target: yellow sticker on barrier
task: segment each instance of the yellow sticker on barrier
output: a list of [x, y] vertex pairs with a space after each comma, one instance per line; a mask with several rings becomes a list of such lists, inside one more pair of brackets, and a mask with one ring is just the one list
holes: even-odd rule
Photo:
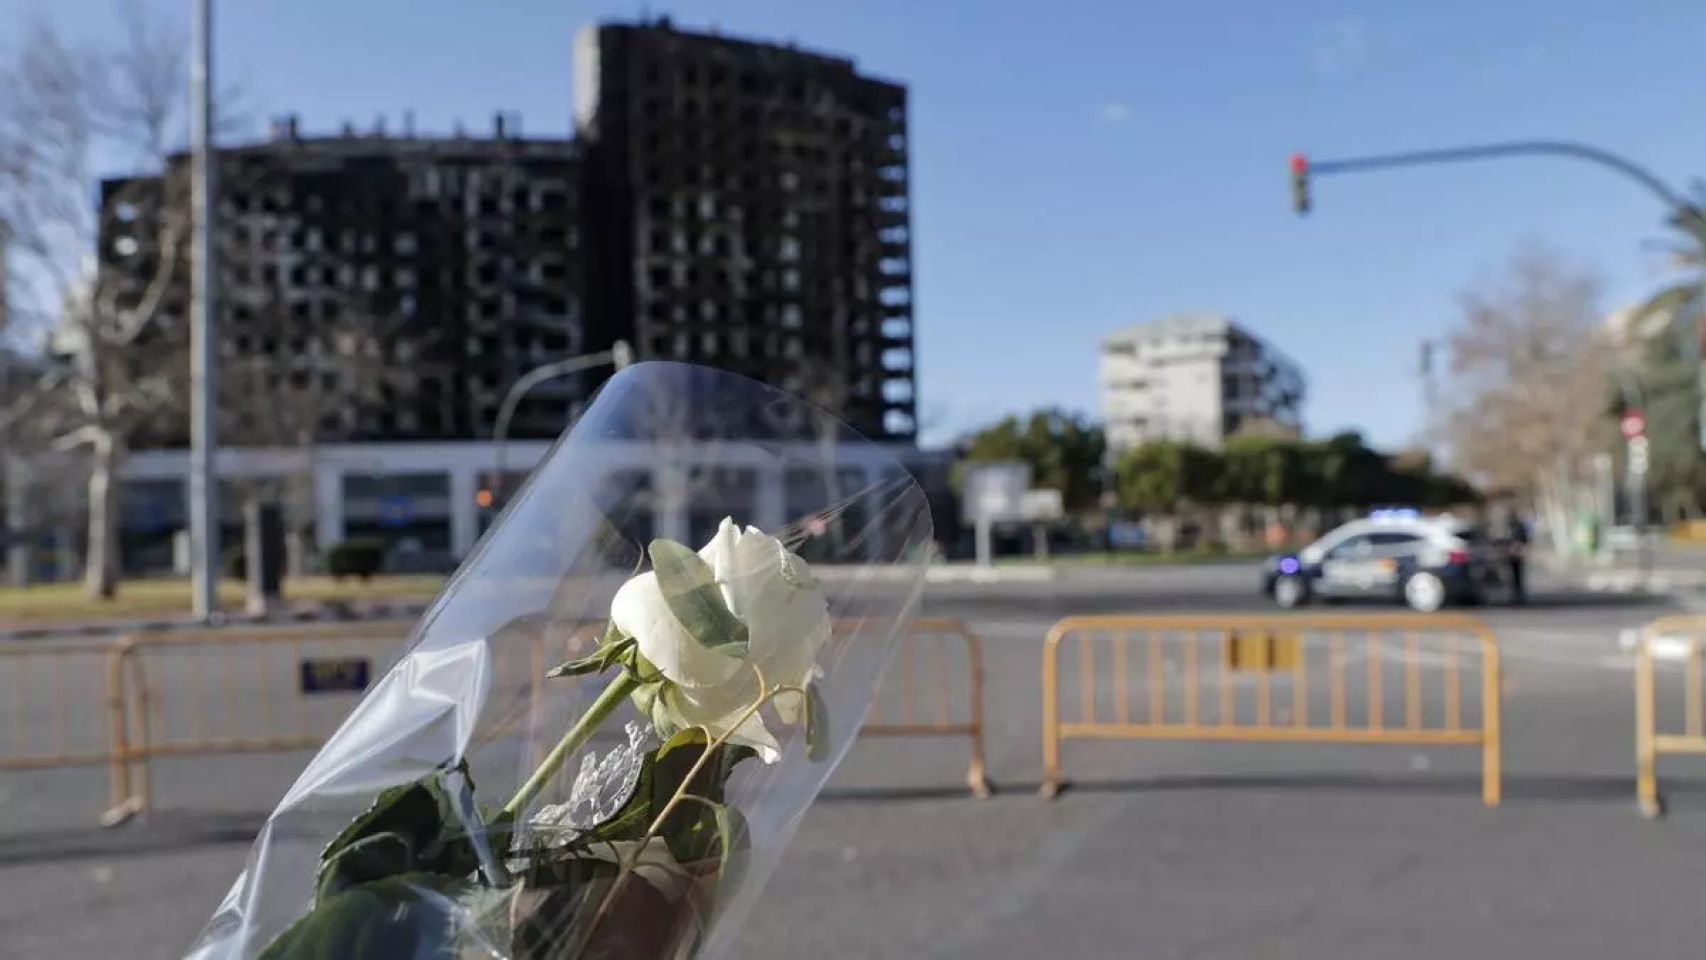
[[1301, 638], [1294, 633], [1277, 634], [1266, 631], [1250, 631], [1233, 634], [1226, 648], [1225, 669], [1232, 671], [1289, 671], [1296, 667], [1302, 654]]

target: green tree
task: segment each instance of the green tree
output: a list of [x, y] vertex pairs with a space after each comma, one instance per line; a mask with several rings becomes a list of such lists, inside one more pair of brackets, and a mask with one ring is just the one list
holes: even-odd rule
[[1368, 447], [1360, 434], [1353, 431], [1346, 431], [1325, 440], [1308, 445], [1303, 468], [1308, 477], [1307, 487], [1312, 491], [1308, 498], [1310, 506], [1339, 508], [1368, 506], [1381, 499], [1381, 481], [1386, 467], [1382, 455]]
[[1643, 343], [1641, 379], [1650, 463], [1647, 479], [1653, 503], [1668, 520], [1700, 512], [1702, 488], [1706, 486], [1706, 459], [1700, 450], [1700, 423], [1699, 362], [1691, 342], [1693, 329], [1665, 331]]
[[1033, 488], [1061, 490], [1064, 508], [1071, 513], [1095, 507], [1103, 489], [1103, 468], [1106, 446], [1102, 429], [1084, 417], [1053, 408], [1037, 411], [1025, 417], [1010, 416], [976, 433], [967, 440], [965, 458], [967, 462], [1021, 461], [1031, 465]]
[[1296, 504], [1307, 497], [1311, 481], [1306, 472], [1308, 458], [1306, 444], [1296, 440], [1246, 437], [1229, 440], [1222, 449], [1221, 501], [1226, 502], [1275, 507]]
[[1115, 467], [1119, 502], [1123, 508], [1149, 512], [1176, 513], [1191, 506], [1215, 502], [1221, 498], [1221, 458], [1214, 452], [1191, 443], [1175, 441], [1158, 441], [1132, 448], [1121, 456]]

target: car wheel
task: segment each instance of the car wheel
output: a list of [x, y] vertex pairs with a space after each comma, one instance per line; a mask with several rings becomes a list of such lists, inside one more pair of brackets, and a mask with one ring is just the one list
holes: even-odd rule
[[1282, 575], [1274, 581], [1272, 593], [1275, 604], [1282, 609], [1292, 609], [1302, 606], [1308, 600], [1308, 586], [1301, 577], [1294, 575]]
[[1444, 582], [1435, 574], [1425, 571], [1421, 571], [1413, 574], [1403, 582], [1403, 598], [1408, 608], [1421, 613], [1430, 613], [1439, 610], [1446, 602], [1446, 590]]

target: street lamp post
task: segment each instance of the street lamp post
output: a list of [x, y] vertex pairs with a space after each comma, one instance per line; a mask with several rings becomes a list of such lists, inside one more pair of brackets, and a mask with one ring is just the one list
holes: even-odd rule
[[520, 402], [529, 391], [548, 380], [608, 364], [620, 371], [633, 362], [632, 349], [626, 341], [617, 341], [611, 350], [574, 357], [537, 367], [525, 374], [515, 382], [506, 394], [494, 425], [493, 438], [496, 448], [496, 476], [490, 486], [495, 496], [494, 503], [501, 502], [501, 496], [508, 492], [502, 489], [506, 472], [506, 456], [509, 425]]
[[212, 330], [216, 314], [217, 271], [214, 229], [217, 216], [217, 181], [213, 142], [213, 25], [211, 0], [196, 0], [194, 15], [195, 51], [192, 69], [192, 202], [194, 217], [194, 280], [191, 315], [191, 458], [188, 488], [190, 541], [194, 587], [194, 614], [203, 621], [212, 618], [218, 612], [219, 536], [215, 459], [216, 361]]

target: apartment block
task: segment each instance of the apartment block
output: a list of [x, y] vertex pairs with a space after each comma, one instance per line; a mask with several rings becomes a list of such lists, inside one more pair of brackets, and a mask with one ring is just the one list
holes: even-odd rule
[[1180, 315], [1132, 325], [1104, 337], [1100, 349], [1099, 390], [1110, 450], [1118, 451], [1155, 440], [1182, 440], [1214, 447], [1242, 431], [1301, 434], [1301, 411], [1306, 395], [1306, 379], [1297, 364], [1272, 345], [1230, 318], [1216, 315]]

